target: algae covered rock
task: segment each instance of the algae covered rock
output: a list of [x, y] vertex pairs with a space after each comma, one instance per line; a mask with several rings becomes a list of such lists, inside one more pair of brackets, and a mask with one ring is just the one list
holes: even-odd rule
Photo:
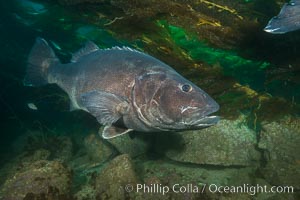
[[[31, 156], [30, 154], [35, 155], [36, 159], [35, 160], [41, 159], [45, 160], [50, 158], [58, 160], [64, 162], [69, 162], [73, 154], [73, 143], [70, 137], [66, 135], [55, 134], [55, 133], [44, 131], [33, 131], [29, 130], [24, 134], [20, 136], [16, 140], [13, 145], [17, 153], [25, 153]], [[44, 154], [49, 154], [48, 156], [43, 158]]]
[[76, 200], [96, 200], [96, 192], [94, 188], [90, 185], [86, 185], [82, 187], [74, 196]]
[[262, 168], [262, 172], [266, 180], [275, 185], [281, 185], [292, 186], [296, 189], [300, 189], [300, 150], [299, 146], [300, 142], [300, 122], [299, 118], [286, 117], [286, 118], [276, 121], [270, 123], [264, 122], [262, 126], [262, 130], [260, 134], [259, 148], [264, 149], [264, 157], [267, 164]]
[[70, 137], [65, 136], [61, 136], [60, 138], [59, 136], [59, 147], [57, 151], [56, 151], [54, 155], [56, 158], [58, 160], [62, 162], [66, 162], [70, 161], [73, 155], [73, 143]]
[[132, 161], [129, 155], [123, 154], [113, 159], [100, 173], [96, 178], [95, 183], [95, 187], [97, 194], [97, 198], [102, 199], [125, 199], [130, 194], [125, 191], [125, 186], [129, 184], [134, 187], [138, 182], [138, 179], [136, 174], [134, 168]]
[[[223, 199], [223, 195], [217, 192], [214, 193], [208, 190], [210, 185], [224, 186], [239, 185], [247, 184], [251, 185], [256, 169], [249, 167], [216, 167], [201, 165], [197, 165], [186, 163], [179, 163], [168, 160], [148, 160], [148, 158], [139, 157], [135, 163], [137, 167], [140, 171], [136, 171], [142, 174], [143, 180], [146, 186], [152, 187], [155, 184], [163, 186], [167, 186], [170, 190], [162, 196], [162, 192], [155, 192], [153, 191], [143, 193], [142, 189], [138, 193], [134, 193], [137, 197], [133, 199], [144, 199], [148, 200], [153, 199], [172, 199], [176, 200], [187, 199], [200, 199], [202, 200]], [[189, 188], [189, 191], [185, 192], [177, 192], [180, 188], [185, 189]], [[232, 197], [237, 195], [236, 193], [231, 195], [227, 194], [229, 200], [230, 195], [232, 199], [239, 199], [238, 197], [234, 198]], [[252, 196], [247, 194], [248, 198], [244, 198], [250, 200]], [[198, 188], [198, 192], [193, 192], [194, 188]], [[207, 189], [202, 193], [202, 188]]]
[[114, 152], [113, 151], [100, 137], [94, 134], [91, 134], [84, 139], [84, 145], [86, 149], [87, 153], [88, 156], [91, 161], [99, 163], [105, 162]]
[[41, 160], [48, 160], [51, 155], [51, 152], [45, 149], [38, 149], [30, 155], [24, 157], [21, 162], [26, 162], [30, 163]]
[[95, 134], [90, 134], [83, 139], [79, 142], [80, 147], [69, 163], [69, 165], [74, 171], [74, 172], [79, 174], [84, 177], [85, 175], [98, 170], [98, 167], [102, 166], [105, 163], [116, 153], [113, 147], [111, 147], [109, 143], [105, 141], [99, 136]]
[[32, 163], [36, 162], [40, 160], [48, 160], [51, 154], [51, 152], [45, 149], [37, 149], [37, 150], [31, 153], [27, 152], [23, 152], [22, 154], [15, 156], [17, 157], [11, 157], [13, 158], [4, 164], [0, 169], [0, 189], [1, 187], [1, 186], [5, 181], [8, 177], [11, 177], [21, 169], [19, 168], [22, 168], [30, 163]]
[[258, 165], [260, 154], [256, 149], [256, 141], [257, 143], [256, 133], [248, 128], [243, 120], [243, 116], [236, 120], [221, 120], [218, 125], [201, 130], [183, 132], [176, 135], [169, 135], [164, 138], [162, 137], [158, 142], [158, 149], [164, 152], [167, 157], [173, 160], [184, 162], [199, 164], [206, 164], [228, 166], [253, 166]]
[[41, 160], [35, 162], [31, 164], [26, 165], [12, 176], [6, 180], [2, 187], [0, 191], [0, 199], [23, 200], [21, 199], [27, 198], [31, 199], [43, 197], [47, 199], [68, 199], [69, 194], [71, 186], [71, 171], [65, 167], [58, 161], [51, 161]]
[[148, 150], [149, 146], [149, 143], [147, 143], [147, 139], [139, 137], [132, 138], [131, 139], [129, 134], [124, 134], [124, 135], [110, 139], [110, 140], [107, 141], [112, 144], [120, 153], [124, 154], [128, 154], [132, 157], [135, 157], [144, 153]]

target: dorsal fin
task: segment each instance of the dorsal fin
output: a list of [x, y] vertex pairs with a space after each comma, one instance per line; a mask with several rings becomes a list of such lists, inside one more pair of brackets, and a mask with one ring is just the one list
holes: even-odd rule
[[104, 49], [107, 50], [117, 50], [128, 51], [135, 52], [143, 54], [146, 54], [142, 52], [132, 48], [124, 46], [120, 47], [119, 46], [115, 46], [110, 48]]
[[89, 42], [86, 42], [85, 46], [77, 51], [77, 52], [72, 55], [71, 63], [72, 62], [77, 62], [81, 57], [89, 54], [95, 51], [99, 50], [98, 46], [94, 43], [91, 41], [87, 41]]

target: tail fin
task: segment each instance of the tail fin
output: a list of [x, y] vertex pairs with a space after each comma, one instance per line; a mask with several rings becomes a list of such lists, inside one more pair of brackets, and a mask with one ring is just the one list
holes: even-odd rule
[[44, 85], [48, 83], [48, 68], [52, 66], [60, 63], [59, 59], [55, 56], [54, 52], [45, 40], [41, 38], [37, 38], [35, 43], [31, 50], [31, 51], [28, 58], [28, 64], [26, 74], [24, 80], [24, 85], [29, 86], [40, 86]]

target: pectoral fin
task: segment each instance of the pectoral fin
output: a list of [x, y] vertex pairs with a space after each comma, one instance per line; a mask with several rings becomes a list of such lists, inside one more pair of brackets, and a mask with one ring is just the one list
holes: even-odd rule
[[127, 101], [120, 97], [114, 94], [103, 91], [90, 91], [92, 92], [85, 93], [81, 95], [81, 102], [82, 104], [92, 115], [96, 117], [98, 122], [104, 125], [111, 125], [121, 118], [128, 110], [129, 106]]
[[120, 128], [112, 125], [108, 125], [103, 128], [99, 129], [99, 134], [105, 139], [110, 139], [127, 133], [133, 130], [133, 129]]

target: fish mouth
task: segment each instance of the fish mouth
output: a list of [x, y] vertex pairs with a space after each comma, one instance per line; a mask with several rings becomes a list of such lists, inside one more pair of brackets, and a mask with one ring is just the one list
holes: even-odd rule
[[220, 105], [216, 104], [215, 105], [207, 107], [204, 109], [198, 109], [192, 110], [194, 111], [190, 113], [191, 117], [189, 119], [184, 121], [183, 124], [184, 124], [191, 129], [199, 129], [211, 126], [216, 124], [219, 122], [220, 118], [219, 116], [211, 115], [211, 114], [216, 112], [219, 110], [219, 106]]
[[220, 118], [219, 116], [206, 116], [199, 119], [195, 120], [192, 120], [190, 123], [186, 124], [192, 128], [203, 128], [211, 126], [217, 124], [219, 122]]

